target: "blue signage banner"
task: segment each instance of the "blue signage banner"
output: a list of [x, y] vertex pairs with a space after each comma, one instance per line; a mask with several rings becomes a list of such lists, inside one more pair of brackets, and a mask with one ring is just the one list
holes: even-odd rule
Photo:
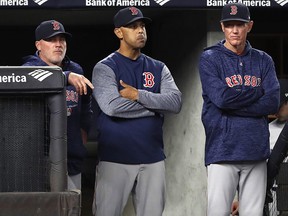
[[0, 0], [0, 7], [6, 7], [11, 8], [15, 7], [28, 8], [89, 8], [112, 7], [124, 7], [128, 6], [145, 7], [155, 7], [186, 8], [208, 8], [221, 7], [228, 3], [235, 2], [243, 3], [249, 7], [254, 7], [271, 8], [269, 7], [278, 8], [288, 8], [288, 0]]

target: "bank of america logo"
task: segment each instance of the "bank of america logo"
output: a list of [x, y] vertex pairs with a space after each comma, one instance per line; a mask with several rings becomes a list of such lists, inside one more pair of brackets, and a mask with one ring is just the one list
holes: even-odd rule
[[156, 3], [162, 6], [171, 0], [154, 0]]
[[48, 77], [52, 75], [53, 73], [49, 71], [47, 71], [40, 69], [36, 69], [38, 70], [35, 70], [27, 74], [29, 75], [41, 82], [47, 78]]
[[41, 5], [48, 1], [49, 0], [32, 0], [39, 5]]
[[276, 2], [282, 6], [286, 5], [288, 2], [288, 0], [275, 0]]

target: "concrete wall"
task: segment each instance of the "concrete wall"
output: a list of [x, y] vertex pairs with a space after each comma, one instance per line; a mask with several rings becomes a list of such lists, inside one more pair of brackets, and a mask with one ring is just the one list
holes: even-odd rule
[[206, 44], [206, 36], [205, 13], [202, 11], [186, 11], [177, 16], [172, 15], [164, 19], [161, 30], [166, 41], [162, 41], [159, 51], [163, 52], [161, 56], [170, 68], [175, 80], [183, 95], [183, 104], [181, 113], [177, 115], [168, 115], [164, 126], [165, 150], [167, 157], [166, 163], [167, 175], [167, 203], [164, 215], [169, 216], [205, 215], [206, 197], [206, 177], [205, 168], [203, 164], [204, 158], [204, 132], [201, 120], [202, 99], [201, 92], [201, 84], [199, 79], [198, 66], [198, 61], [199, 55]]
[[[206, 170], [204, 164], [204, 148], [205, 136], [203, 126], [201, 121], [202, 99], [202, 93], [198, 70], [198, 59], [203, 49], [207, 44], [206, 11], [174, 11], [161, 16], [158, 20], [153, 19], [153, 27], [148, 34], [149, 39], [148, 43], [152, 43], [152, 49], [153, 57], [165, 62], [171, 71], [175, 80], [183, 95], [183, 102], [182, 111], [177, 115], [167, 115], [164, 126], [165, 151], [167, 156], [166, 165], [167, 193], [167, 201], [164, 216], [202, 216], [206, 215]], [[130, 201], [123, 216], [130, 216], [135, 215]]]

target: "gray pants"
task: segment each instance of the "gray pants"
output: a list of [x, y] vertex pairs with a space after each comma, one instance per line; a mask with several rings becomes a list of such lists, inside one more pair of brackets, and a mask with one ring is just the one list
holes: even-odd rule
[[238, 186], [239, 206], [239, 214], [242, 216], [262, 216], [265, 199], [266, 189], [267, 175], [267, 171], [266, 161], [254, 163], [232, 164], [212, 164], [208, 166], [208, 199], [207, 216], [230, 216], [232, 202]]
[[74, 175], [68, 175], [67, 181], [68, 185], [68, 191], [74, 190], [76, 189], [81, 191], [81, 173]]
[[93, 205], [93, 214], [97, 216], [121, 216], [131, 192], [132, 194], [133, 204], [137, 216], [161, 216], [163, 212], [165, 203], [165, 190], [166, 186], [165, 179], [165, 165], [163, 161], [151, 164], [129, 165], [107, 162], [100, 162], [96, 169], [96, 174], [95, 191]]

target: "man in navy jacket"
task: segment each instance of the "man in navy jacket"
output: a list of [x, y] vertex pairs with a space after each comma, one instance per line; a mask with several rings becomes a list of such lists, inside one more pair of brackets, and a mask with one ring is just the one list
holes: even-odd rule
[[130, 194], [132, 192], [136, 215], [155, 216], [161, 216], [165, 206], [165, 174], [163, 133], [162, 128], [165, 112], [178, 113], [181, 108], [181, 95], [168, 68], [165, 64], [142, 53], [141, 50], [145, 45], [147, 38], [145, 24], [151, 20], [144, 16], [139, 9], [134, 7], [128, 7], [118, 11], [114, 17], [115, 35], [119, 38], [120, 48], [96, 64], [93, 73], [92, 82], [95, 86], [93, 94], [97, 101], [101, 110], [98, 120], [99, 138], [99, 164], [97, 168], [94, 202], [93, 206], [95, 216], [118, 216], [122, 214]]
[[81, 176], [82, 164], [87, 152], [83, 144], [85, 144], [87, 140], [87, 134], [90, 124], [92, 114], [91, 105], [91, 95], [87, 94], [87, 86], [93, 88], [92, 84], [84, 75], [82, 67], [78, 64], [70, 60], [66, 55], [67, 46], [66, 39], [67, 38], [71, 37], [71, 34], [65, 31], [64, 26], [59, 22], [55, 20], [50, 20], [42, 22], [36, 29], [35, 32], [37, 52], [33, 55], [28, 56], [24, 58], [24, 66], [57, 66], [61, 67], [65, 76], [67, 85], [66, 88], [67, 116], [67, 146], [68, 154], [67, 152], [68, 166], [68, 190], [77, 189], [81, 190]]
[[206, 48], [201, 56], [199, 66], [204, 101], [202, 113], [202, 118], [206, 135], [205, 158], [208, 174], [208, 203], [207, 216], [225, 216], [230, 214], [232, 201], [238, 187], [239, 193], [239, 211], [240, 215], [262, 216], [266, 189], [266, 160], [270, 155], [269, 142], [269, 133], [267, 115], [277, 113], [279, 102], [279, 85], [276, 75], [273, 60], [267, 53], [254, 49], [246, 39], [253, 26], [249, 10], [245, 5], [237, 3], [224, 5], [222, 11], [221, 26], [226, 38], [213, 46]]

